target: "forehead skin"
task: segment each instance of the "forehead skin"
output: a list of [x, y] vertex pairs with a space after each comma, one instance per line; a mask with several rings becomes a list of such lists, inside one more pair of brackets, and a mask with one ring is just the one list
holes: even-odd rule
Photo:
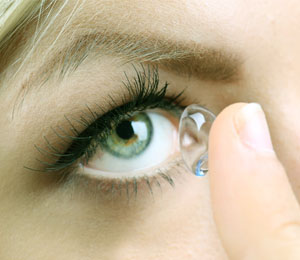
[[[241, 75], [237, 81], [227, 83], [202, 80], [192, 75], [188, 77], [176, 74], [171, 70], [161, 72], [161, 78], [170, 81], [175, 90], [188, 83], [187, 94], [217, 113], [227, 105], [240, 101], [261, 103], [266, 112], [276, 152], [286, 168], [296, 195], [300, 199], [300, 161], [299, 157], [300, 135], [299, 113], [300, 109], [300, 41], [299, 28], [300, 6], [297, 0], [242, 1], [230, 0], [218, 0], [200, 1], [196, 0], [150, 1], [105, 0], [101, 1], [70, 1], [55, 21], [55, 26], [50, 27], [46, 35], [39, 43], [16, 77], [4, 77], [9, 87], [0, 94], [0, 120], [2, 141], [0, 151], [3, 161], [0, 166], [1, 187], [0, 192], [0, 259], [176, 259], [227, 259], [218, 237], [210, 208], [208, 179], [199, 181], [187, 174], [178, 177], [175, 189], [164, 185], [162, 194], [157, 187], [154, 198], [144, 195], [129, 203], [120, 197], [120, 201], [109, 201], [99, 196], [94, 196], [83, 188], [63, 189], [53, 184], [54, 180], [24, 171], [23, 165], [36, 156], [33, 146], [41, 137], [41, 132], [46, 133], [49, 126], [57, 123], [58, 119], [84, 105], [81, 99], [92, 100], [103, 98], [94, 86], [96, 81], [108, 87], [101, 93], [107, 95], [123, 70], [114, 66], [115, 55], [104, 56], [100, 61], [90, 59], [80, 69], [61, 84], [59, 90], [52, 91], [55, 85], [51, 80], [36, 94], [31, 92], [20, 113], [11, 121], [11, 100], [15, 98], [19, 86], [59, 48], [66, 46], [73, 37], [90, 32], [104, 32], [162, 38], [176, 43], [197, 44], [224, 50], [239, 55], [243, 61], [240, 65]], [[68, 20], [72, 12], [72, 19]]]

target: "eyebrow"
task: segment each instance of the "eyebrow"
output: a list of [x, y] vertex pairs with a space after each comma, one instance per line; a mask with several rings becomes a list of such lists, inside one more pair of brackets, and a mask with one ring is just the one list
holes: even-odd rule
[[222, 82], [229, 82], [236, 81], [240, 78], [242, 59], [237, 53], [230, 52], [220, 48], [205, 46], [195, 42], [190, 42], [176, 41], [157, 36], [157, 37], [140, 34], [127, 34], [101, 32], [80, 35], [69, 42], [67, 41], [64, 47], [55, 52], [49, 59], [45, 61], [39, 69], [31, 74], [24, 85], [34, 85], [33, 82], [38, 83], [44, 82], [57, 73], [62, 77], [74, 71], [89, 57], [100, 60], [102, 55], [107, 55], [118, 56], [125, 64], [134, 62], [147, 63], [156, 65], [167, 70], [173, 71], [180, 75], [194, 76], [202, 80]]

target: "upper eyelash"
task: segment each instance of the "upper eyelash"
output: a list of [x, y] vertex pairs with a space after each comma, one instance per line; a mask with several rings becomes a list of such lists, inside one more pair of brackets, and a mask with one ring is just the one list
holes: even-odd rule
[[[169, 84], [166, 81], [163, 87], [159, 90], [159, 76], [157, 68], [148, 68], [147, 72], [142, 65], [142, 70], [138, 70], [134, 67], [137, 76], [130, 82], [125, 72], [126, 79], [123, 83], [127, 90], [122, 99], [123, 105], [117, 107], [114, 99], [110, 96], [110, 106], [117, 108], [105, 113], [103, 107], [96, 105], [103, 114], [101, 117], [97, 112], [93, 112], [86, 104], [87, 110], [83, 111], [79, 119], [71, 118], [76, 122], [82, 124], [86, 129], [81, 132], [77, 129], [69, 118], [65, 116], [73, 135], [69, 135], [63, 128], [58, 127], [59, 131], [52, 129], [59, 139], [64, 143], [68, 145], [68, 149], [63, 153], [57, 147], [52, 145], [46, 137], [44, 137], [46, 144], [47, 150], [43, 149], [36, 145], [35, 148], [44, 156], [56, 158], [56, 163], [51, 163], [38, 159], [36, 160], [43, 166], [44, 170], [37, 171], [52, 172], [62, 171], [66, 173], [76, 168], [75, 162], [80, 158], [84, 158], [84, 164], [92, 157], [101, 140], [105, 139], [112, 128], [125, 118], [131, 116], [133, 112], [138, 112], [147, 109], [158, 108], [162, 108], [173, 111], [178, 109], [183, 101], [182, 92], [176, 95], [171, 96], [166, 99], [166, 92]], [[90, 144], [95, 139], [94, 145]], [[36, 170], [28, 167], [24, 167], [32, 170]], [[77, 145], [81, 148], [75, 149]], [[126, 103], [129, 97], [130, 101]]]

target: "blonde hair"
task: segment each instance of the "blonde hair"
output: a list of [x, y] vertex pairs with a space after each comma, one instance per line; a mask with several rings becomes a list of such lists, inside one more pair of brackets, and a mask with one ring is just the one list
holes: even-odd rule
[[34, 14], [38, 9], [41, 2], [40, 0], [2, 0], [0, 3], [0, 48], [17, 32], [19, 28], [27, 22]]
[[[22, 68], [30, 56], [39, 41], [38, 37], [46, 33], [44, 19], [41, 18], [46, 15], [46, 21], [50, 12], [55, 13], [55, 8], [52, 6], [60, 5], [62, 1], [52, 0], [0, 0], [0, 91], [3, 87], [3, 83], [7, 77], [10, 78], [14, 77], [18, 71]], [[29, 32], [28, 29], [31, 24], [36, 24], [34, 31]], [[34, 36], [31, 40], [30, 44], [27, 32], [34, 34]], [[57, 15], [52, 15], [50, 20], [55, 19]], [[13, 67], [13, 71], [9, 69]], [[10, 70], [9, 74], [6, 73]], [[62, 2], [68, 2], [66, 0]]]

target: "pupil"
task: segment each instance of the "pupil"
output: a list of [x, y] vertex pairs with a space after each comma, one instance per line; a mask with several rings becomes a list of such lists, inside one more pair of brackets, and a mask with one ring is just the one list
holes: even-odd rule
[[122, 121], [116, 128], [116, 132], [119, 137], [126, 140], [132, 138], [134, 135], [134, 130], [131, 124], [131, 121], [125, 120], [126, 121]]

